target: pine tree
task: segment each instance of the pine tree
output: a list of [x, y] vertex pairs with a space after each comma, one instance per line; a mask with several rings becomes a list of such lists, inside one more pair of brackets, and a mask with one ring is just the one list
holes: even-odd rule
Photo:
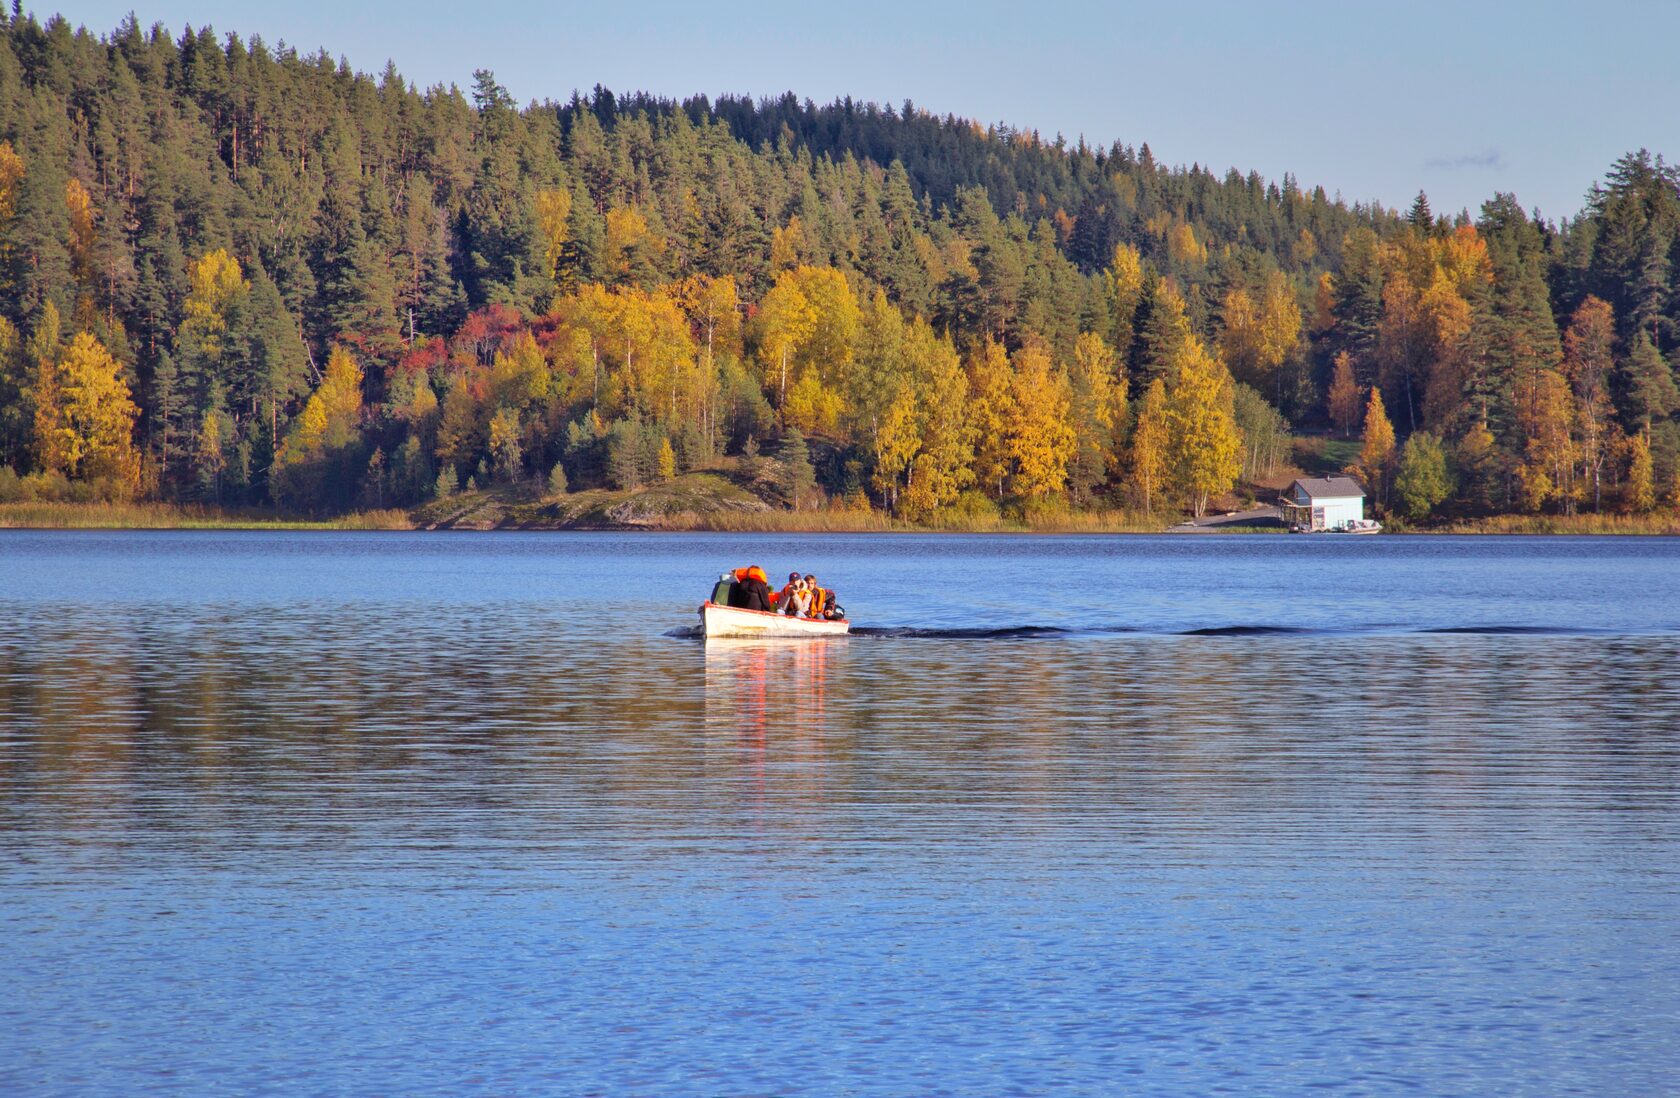
[[1421, 189], [1414, 200], [1407, 217], [1408, 222], [1416, 232], [1426, 235], [1433, 233], [1435, 226], [1435, 220], [1426, 194]]
[[459, 474], [455, 465], [449, 464], [440, 469], [433, 487], [433, 496], [438, 499], [445, 499], [457, 493], [460, 488]]
[[796, 428], [790, 428], [785, 434], [777, 453], [782, 491], [795, 511], [800, 510], [803, 502], [815, 485], [815, 475], [810, 461], [808, 446], [802, 433]]
[[1148, 304], [1148, 311], [1142, 323], [1139, 339], [1142, 381], [1169, 376], [1188, 345], [1194, 338], [1185, 310], [1185, 300], [1171, 281], [1160, 282]]
[[612, 487], [622, 490], [636, 489], [645, 481], [644, 442], [642, 424], [628, 419], [622, 419], [614, 422], [608, 431], [606, 441], [607, 476]]
[[1337, 353], [1348, 353], [1356, 380], [1362, 387], [1375, 381], [1375, 347], [1383, 300], [1383, 275], [1377, 238], [1371, 230], [1362, 227], [1349, 234], [1343, 244], [1343, 267], [1334, 275], [1331, 314], [1334, 322], [1328, 338]]
[[1674, 373], [1643, 330], [1636, 337], [1628, 357], [1619, 365], [1614, 382], [1620, 397], [1618, 401], [1624, 423], [1629, 430], [1637, 432], [1650, 429], [1653, 422], [1667, 418], [1680, 408], [1680, 387], [1676, 386]]
[[15, 469], [26, 466], [28, 442], [32, 425], [32, 413], [25, 403], [31, 382], [22, 342], [17, 330], [10, 320], [0, 316], [0, 468]]

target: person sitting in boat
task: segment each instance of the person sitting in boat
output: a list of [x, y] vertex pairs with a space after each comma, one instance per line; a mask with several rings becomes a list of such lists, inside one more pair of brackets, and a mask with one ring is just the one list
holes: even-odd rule
[[785, 613], [791, 597], [799, 584], [801, 578], [798, 572], [791, 572], [788, 577], [788, 581], [781, 590], [773, 595], [774, 609]]
[[755, 565], [735, 570], [735, 583], [731, 592], [731, 606], [749, 610], [772, 611], [774, 596], [767, 582], [767, 576], [761, 567]]
[[809, 617], [819, 620], [838, 620], [844, 618], [844, 613], [839, 607], [832, 590], [821, 587], [814, 575], [808, 574], [802, 578], [810, 597]]
[[783, 613], [789, 616], [807, 618], [812, 616], [810, 612], [812, 603], [811, 594], [804, 580], [795, 575], [787, 588], [784, 589], [785, 597], [781, 607]]

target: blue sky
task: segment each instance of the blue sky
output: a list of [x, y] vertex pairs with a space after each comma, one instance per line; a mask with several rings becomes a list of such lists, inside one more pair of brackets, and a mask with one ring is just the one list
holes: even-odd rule
[[358, 69], [379, 71], [390, 58], [412, 83], [469, 85], [474, 68], [491, 68], [519, 101], [562, 98], [596, 84], [674, 96], [728, 92], [773, 95], [788, 89], [821, 102], [842, 95], [897, 104], [908, 98], [931, 110], [1099, 142], [1149, 143], [1158, 159], [1296, 177], [1347, 198], [1405, 206], [1422, 187], [1438, 213], [1476, 207], [1498, 189], [1553, 217], [1575, 213], [1586, 190], [1617, 155], [1642, 146], [1680, 158], [1680, 2], [1436, 2], [1372, 5], [1327, 2], [1039, 3], [887, 3], [876, 0], [818, 6], [748, 2], [706, 5], [649, 0], [611, 4], [297, 0], [282, 7], [239, 0], [158, 0], [143, 9], [124, 1], [78, 3], [60, 10], [73, 22], [106, 32], [133, 9], [143, 24], [202, 25], [345, 57]]

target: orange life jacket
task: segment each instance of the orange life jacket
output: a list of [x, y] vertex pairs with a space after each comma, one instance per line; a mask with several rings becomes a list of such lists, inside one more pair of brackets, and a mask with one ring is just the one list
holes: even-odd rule
[[830, 601], [830, 592], [826, 589], [819, 587], [813, 587], [810, 592], [811, 598], [809, 613], [812, 618], [821, 618], [829, 608]]
[[761, 568], [757, 566], [751, 566], [735, 569], [733, 575], [738, 582], [744, 582], [750, 579], [755, 579], [761, 582], [767, 582], [767, 577]]

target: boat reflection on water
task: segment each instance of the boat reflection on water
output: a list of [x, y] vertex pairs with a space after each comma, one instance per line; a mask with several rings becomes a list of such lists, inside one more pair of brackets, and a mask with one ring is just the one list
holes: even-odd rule
[[825, 750], [829, 721], [827, 695], [831, 664], [844, 660], [845, 638], [814, 643], [777, 639], [713, 638], [705, 642], [705, 696], [706, 768], [727, 778], [759, 828], [773, 822], [779, 829], [791, 827], [803, 838], [819, 838], [821, 807], [829, 796]]

